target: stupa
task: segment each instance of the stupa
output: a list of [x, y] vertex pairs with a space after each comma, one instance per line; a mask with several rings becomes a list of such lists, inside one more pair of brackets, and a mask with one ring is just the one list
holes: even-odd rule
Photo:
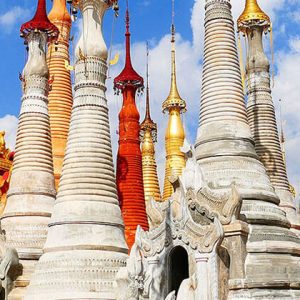
[[117, 92], [121, 92], [123, 97], [123, 102], [121, 110], [119, 114], [119, 146], [117, 158], [117, 186], [119, 199], [125, 226], [125, 235], [129, 250], [134, 242], [136, 229], [138, 225], [147, 230], [148, 228], [148, 222], [146, 212], [143, 180], [142, 157], [140, 146], [140, 126], [139, 122], [140, 116], [135, 101], [136, 92], [140, 92], [143, 88], [143, 79], [133, 68], [131, 60], [130, 46], [129, 17], [129, 11], [127, 5], [126, 16], [126, 57], [125, 66], [121, 73], [114, 79], [114, 88]]
[[147, 207], [148, 201], [152, 198], [156, 200], [156, 201], [160, 201], [161, 199], [159, 183], [157, 172], [157, 166], [155, 156], [155, 144], [157, 141], [157, 124], [152, 120], [150, 112], [150, 99], [149, 76], [149, 51], [147, 47], [147, 72], [146, 101], [146, 108], [145, 117], [141, 125], [141, 138], [142, 142], [141, 146], [142, 152], [143, 179], [145, 197], [146, 205]]
[[22, 265], [22, 273], [14, 283], [14, 288], [10, 295], [11, 299], [18, 299], [24, 296], [24, 288], [28, 285], [36, 263], [42, 254], [43, 247], [46, 240], [48, 225], [53, 208], [56, 192], [54, 182], [49, 118], [48, 109], [49, 74], [46, 60], [46, 43], [58, 37], [58, 29], [48, 19], [46, 13], [46, 0], [39, 0], [34, 18], [21, 26], [21, 35], [28, 46], [28, 59], [21, 77], [22, 81], [23, 95], [18, 127], [15, 154], [9, 189], [7, 196], [7, 204], [1, 218], [1, 224], [6, 236], [6, 246], [16, 248]]
[[162, 105], [163, 111], [168, 113], [169, 117], [168, 123], [165, 136], [166, 161], [165, 166], [165, 172], [163, 194], [163, 200], [167, 200], [171, 196], [174, 191], [169, 179], [171, 175], [177, 176], [181, 174], [182, 170], [185, 166], [185, 160], [184, 153], [179, 149], [184, 145], [185, 133], [180, 114], [186, 112], [186, 103], [179, 94], [177, 86], [176, 73], [176, 60], [175, 39], [175, 35], [174, 14], [173, 12], [171, 39], [172, 48], [171, 55], [171, 85], [169, 95]]
[[27, 293], [24, 299], [116, 299], [114, 284], [116, 274], [121, 266], [125, 266], [128, 250], [124, 236], [124, 227], [117, 194], [112, 154], [107, 102], [105, 94], [106, 89], [105, 82], [107, 75], [107, 49], [102, 34], [102, 20], [106, 10], [110, 8], [114, 1], [91, 0], [80, 0], [72, 3], [80, 8], [83, 18], [83, 31], [76, 47], [75, 82], [74, 88], [75, 92], [69, 134], [60, 183], [43, 255], [38, 262]]
[[52, 87], [49, 93], [49, 110], [52, 146], [54, 170], [56, 188], [58, 188], [59, 181], [61, 174], [64, 155], [67, 141], [67, 137], [70, 123], [73, 95], [72, 96], [72, 90], [70, 69], [69, 67], [70, 63], [69, 46], [70, 42], [71, 18], [66, 6], [66, 0], [54, 0], [52, 9], [48, 16], [49, 20], [59, 29], [59, 35], [57, 40], [50, 43], [47, 54], [47, 60], [49, 69], [50, 77], [52, 81]]

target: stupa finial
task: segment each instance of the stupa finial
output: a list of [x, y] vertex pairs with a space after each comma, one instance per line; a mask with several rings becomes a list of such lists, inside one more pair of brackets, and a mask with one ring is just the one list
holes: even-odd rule
[[171, 108], [176, 106], [180, 108], [181, 111], [186, 111], [186, 104], [184, 100], [181, 97], [178, 91], [177, 85], [176, 74], [176, 59], [175, 38], [175, 5], [174, 0], [172, 0], [172, 15], [171, 36], [171, 42], [172, 46], [171, 55], [171, 84], [169, 96], [167, 98], [163, 103], [162, 108], [163, 106], [163, 112], [164, 112]]
[[133, 85], [136, 89], [143, 88], [143, 79], [134, 69], [132, 65], [131, 59], [130, 38], [131, 34], [130, 33], [130, 18], [128, 0], [126, 0], [126, 6], [127, 4], [125, 21], [126, 27], [126, 31], [125, 35], [126, 39], [126, 55], [125, 66], [122, 72], [115, 78], [114, 83], [114, 88], [118, 90], [123, 90], [126, 85]]
[[49, 40], [51, 40], [57, 38], [59, 31], [57, 27], [50, 22], [47, 16], [46, 9], [46, 0], [38, 0], [38, 2], [36, 12], [32, 20], [29, 21], [23, 24], [20, 29], [21, 37], [23, 37], [26, 39], [29, 34], [33, 31], [39, 31], [46, 32]]
[[150, 107], [150, 97], [149, 78], [149, 46], [147, 41], [147, 54], [146, 73], [146, 109], [144, 121], [141, 124], [141, 131], [144, 132], [148, 129], [153, 133], [153, 140], [156, 141], [157, 124], [153, 122], [152, 118], [151, 120]]
[[257, 2], [257, 0], [246, 0], [245, 7], [244, 11], [238, 19], [237, 23], [238, 25], [238, 30], [244, 32], [246, 32], [247, 28], [255, 23], [256, 24], [257, 22], [266, 29], [270, 28], [271, 24], [271, 22], [269, 16], [262, 10]]

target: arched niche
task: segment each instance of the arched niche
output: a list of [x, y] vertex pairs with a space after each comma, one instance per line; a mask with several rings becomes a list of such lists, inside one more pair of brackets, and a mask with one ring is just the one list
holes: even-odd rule
[[176, 294], [177, 295], [179, 288], [181, 284], [184, 279], [189, 278], [189, 265], [188, 254], [186, 250], [182, 247], [180, 246], [176, 246], [169, 252], [168, 263], [168, 273], [169, 289], [168, 293], [169, 293], [174, 290], [175, 290]]

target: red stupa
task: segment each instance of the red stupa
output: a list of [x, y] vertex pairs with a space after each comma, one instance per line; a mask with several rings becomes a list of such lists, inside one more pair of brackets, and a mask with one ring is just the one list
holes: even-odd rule
[[126, 60], [124, 70], [114, 79], [114, 87], [117, 92], [121, 92], [123, 96], [123, 103], [122, 108], [119, 114], [119, 149], [117, 159], [117, 186], [120, 204], [123, 215], [125, 226], [125, 235], [128, 246], [130, 250], [135, 240], [135, 234], [137, 226], [140, 225], [144, 230], [148, 230], [148, 222], [145, 205], [145, 201], [143, 184], [142, 163], [142, 159], [139, 136], [140, 130], [139, 120], [140, 116], [135, 101], [135, 96], [137, 91], [143, 89], [143, 78], [139, 76], [132, 66], [130, 52], [129, 12], [127, 6], [126, 17]]
[[46, 0], [39, 0], [38, 3], [36, 12], [32, 20], [31, 20], [27, 22], [22, 25], [20, 30], [21, 36], [27, 39], [28, 35], [33, 31], [39, 31], [46, 32], [48, 37], [48, 40], [56, 39], [58, 37], [59, 31], [57, 27], [53, 24], [52, 24], [48, 18], [46, 10]]

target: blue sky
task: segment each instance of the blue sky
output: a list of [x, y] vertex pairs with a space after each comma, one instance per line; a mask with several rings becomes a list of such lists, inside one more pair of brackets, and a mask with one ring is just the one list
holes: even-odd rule
[[[274, 102], [278, 107], [278, 99], [282, 98], [284, 102], [285, 129], [287, 137], [287, 153], [289, 176], [296, 188], [300, 187], [300, 165], [299, 161], [300, 137], [300, 99], [299, 95], [300, 87], [300, 7], [299, 0], [259, 0], [260, 5], [273, 19], [274, 35], [275, 61], [276, 72], [275, 85], [273, 92]], [[150, 41], [150, 75], [152, 110], [153, 117], [158, 124], [159, 133], [157, 148], [157, 159], [161, 180], [164, 166], [164, 135], [167, 119], [161, 112], [161, 104], [168, 95], [170, 78], [170, 44], [171, 0], [129, 0], [131, 14], [132, 54], [133, 63], [137, 71], [143, 76], [145, 75], [146, 41]], [[0, 80], [1, 93], [0, 98], [0, 130], [5, 129], [9, 146], [13, 148], [17, 122], [16, 117], [19, 113], [21, 92], [20, 82], [17, 74], [22, 71], [25, 63], [25, 48], [19, 34], [20, 25], [32, 18], [36, 4], [36, 0], [1, 0], [0, 5], [0, 53], [1, 57]], [[176, 5], [177, 55], [178, 84], [181, 95], [187, 102], [188, 113], [183, 117], [187, 135], [190, 142], [194, 141], [197, 128], [201, 82], [203, 34], [204, 0], [175, 0]], [[125, 0], [120, 0], [120, 15], [116, 24], [113, 53], [120, 52], [121, 56], [119, 64], [110, 69], [112, 78], [122, 69], [124, 56], [124, 18]], [[117, 114], [121, 104], [121, 98], [112, 94], [112, 82], [110, 78], [107, 82], [108, 89], [107, 96], [109, 100], [112, 138], [115, 152], [117, 141]], [[109, 43], [112, 25], [112, 11], [106, 14], [104, 25], [105, 40]], [[231, 0], [235, 20], [244, 8], [244, 0]], [[144, 112], [144, 97], [140, 97], [137, 101], [142, 119]], [[80, 24], [77, 20], [73, 27], [73, 34], [78, 34]], [[265, 38], [265, 46], [269, 54], [269, 39]], [[48, 0], [48, 11], [51, 7], [51, 1]]]

